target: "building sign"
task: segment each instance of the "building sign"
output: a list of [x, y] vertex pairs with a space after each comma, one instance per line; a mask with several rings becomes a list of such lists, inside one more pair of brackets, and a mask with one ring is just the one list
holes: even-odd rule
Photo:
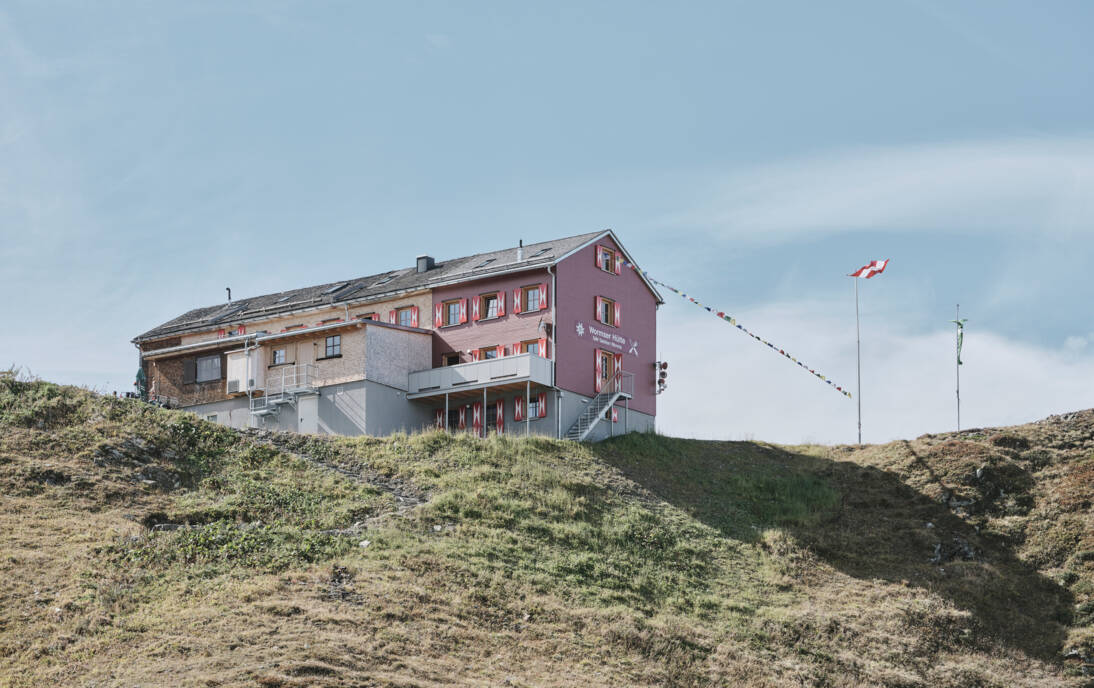
[[575, 331], [578, 337], [583, 337], [587, 332], [594, 342], [602, 346], [621, 351], [625, 351], [638, 357], [638, 340], [629, 340], [621, 334], [600, 329], [592, 325], [586, 326], [583, 322], [578, 322], [575, 327]]

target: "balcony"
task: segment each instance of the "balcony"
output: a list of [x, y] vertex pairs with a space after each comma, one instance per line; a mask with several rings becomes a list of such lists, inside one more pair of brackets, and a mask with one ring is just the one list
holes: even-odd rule
[[295, 405], [297, 396], [303, 394], [310, 394], [318, 391], [319, 369], [315, 364], [300, 364], [281, 367], [266, 375], [266, 385], [260, 396], [252, 396], [250, 402], [251, 414], [259, 416], [276, 414], [282, 405]]
[[407, 399], [417, 399], [463, 393], [484, 388], [509, 387], [515, 388], [526, 383], [545, 386], [551, 386], [552, 362], [533, 353], [511, 356], [418, 371], [410, 373]]

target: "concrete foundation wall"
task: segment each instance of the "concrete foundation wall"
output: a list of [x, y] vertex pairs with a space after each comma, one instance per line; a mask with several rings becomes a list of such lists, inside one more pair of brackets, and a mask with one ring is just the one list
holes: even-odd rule
[[244, 429], [250, 427], [250, 412], [249, 403], [246, 397], [228, 399], [217, 402], [186, 407], [184, 410], [194, 413], [203, 419], [207, 419], [211, 416], [216, 416], [213, 422], [239, 429]]
[[[655, 417], [651, 415], [625, 407], [621, 400], [616, 405], [619, 421], [614, 423], [609, 420], [601, 420], [586, 439], [590, 441], [598, 441], [629, 432], [640, 432], [653, 431], [655, 427]], [[573, 392], [563, 391], [560, 405], [561, 409], [562, 433], [565, 434], [578, 418], [586, 409], [591, 397], [580, 395]]]
[[[276, 415], [256, 418], [256, 426], [275, 430], [352, 436], [359, 435], [383, 436], [402, 431], [415, 432], [434, 427], [435, 410], [444, 408], [443, 402], [407, 401], [405, 392], [374, 381], [357, 381], [321, 388], [318, 395], [302, 396], [295, 407], [287, 405]], [[487, 394], [487, 405], [493, 405], [499, 398], [503, 401], [504, 433], [516, 436], [528, 434], [556, 437], [561, 413], [561, 433], [565, 433], [585, 409], [590, 398], [572, 392], [547, 390], [547, 417], [518, 422], [514, 420], [515, 393]], [[654, 416], [624, 407], [618, 403], [619, 422], [601, 421], [587, 439], [597, 441], [628, 432], [654, 430]], [[216, 422], [238, 428], [250, 427], [249, 405], [245, 397], [185, 408], [203, 418], [216, 415]], [[452, 399], [449, 408], [454, 411], [461, 405]], [[488, 434], [496, 434], [496, 425], [487, 427]], [[471, 411], [468, 407], [467, 418], [470, 426]], [[533, 389], [533, 396], [544, 390]]]

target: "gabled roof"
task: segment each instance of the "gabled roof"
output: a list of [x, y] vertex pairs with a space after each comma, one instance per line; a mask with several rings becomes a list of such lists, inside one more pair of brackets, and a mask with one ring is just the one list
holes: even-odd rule
[[[523, 246], [523, 260], [517, 261], [517, 247], [441, 261], [428, 271], [419, 273], [415, 266], [348, 280], [340, 280], [310, 287], [275, 293], [193, 309], [134, 338], [133, 342], [138, 342], [212, 329], [226, 322], [241, 323], [272, 318], [284, 313], [327, 306], [377, 301], [403, 293], [551, 265], [597, 239], [609, 235], [622, 248], [621, 244], [609, 229]], [[663, 302], [657, 291], [647, 282], [658, 302]]]

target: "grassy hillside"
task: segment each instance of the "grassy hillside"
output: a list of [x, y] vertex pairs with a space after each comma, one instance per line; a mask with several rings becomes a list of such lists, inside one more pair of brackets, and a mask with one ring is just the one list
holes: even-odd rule
[[690, 441], [636, 434], [591, 447], [541, 439], [475, 439], [438, 433], [384, 439], [319, 437], [231, 431], [188, 415], [45, 383], [0, 381], [0, 685], [525, 686], [724, 685], [788, 686], [1084, 686], [1083, 657], [1094, 659], [1094, 488], [1094, 413], [1088, 411], [1002, 431], [974, 431], [870, 447], [780, 447], [758, 443]]

